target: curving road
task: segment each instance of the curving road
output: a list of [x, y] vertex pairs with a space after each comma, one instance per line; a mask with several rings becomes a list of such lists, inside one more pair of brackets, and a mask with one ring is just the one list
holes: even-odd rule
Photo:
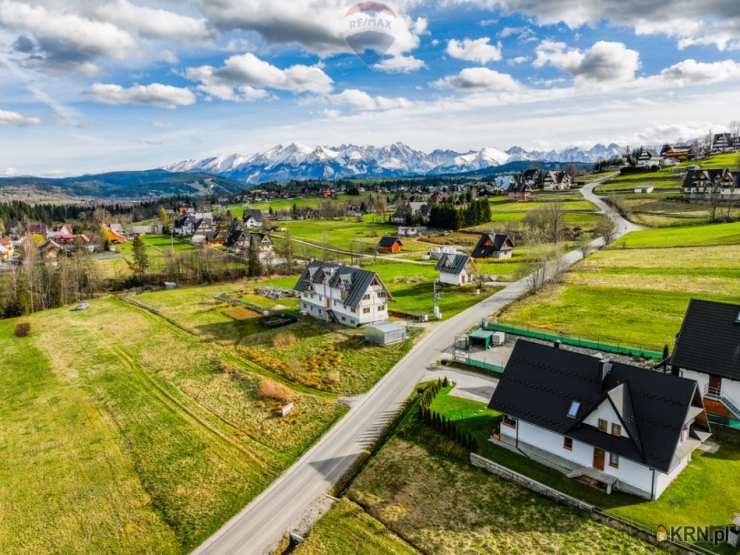
[[[198, 548], [193, 552], [197, 554], [261, 554], [271, 551], [286, 533], [296, 527], [307, 509], [346, 473], [361, 453], [372, 445], [418, 383], [456, 336], [529, 292], [530, 283], [528, 278], [523, 278], [446, 321], [436, 324], [396, 366], [391, 370], [331, 429], [308, 451], [262, 493]], [[618, 237], [636, 228], [593, 194], [593, 190], [602, 180], [586, 185], [582, 190], [583, 196], [595, 204], [616, 223]], [[568, 267], [584, 257], [580, 250], [563, 254], [561, 268]], [[590, 243], [595, 249], [604, 245], [600, 239]]]

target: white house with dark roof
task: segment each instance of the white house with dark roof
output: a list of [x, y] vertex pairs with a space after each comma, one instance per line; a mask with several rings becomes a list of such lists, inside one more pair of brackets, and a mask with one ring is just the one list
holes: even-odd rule
[[243, 215], [243, 222], [244, 226], [248, 229], [252, 229], [261, 228], [263, 224], [263, 215], [261, 211], [257, 209], [245, 209]]
[[300, 310], [302, 314], [326, 321], [332, 321], [352, 327], [388, 320], [388, 302], [393, 298], [377, 273], [354, 267], [316, 261], [312, 261], [305, 268], [294, 289], [300, 293]]
[[504, 414], [499, 428], [494, 431], [491, 441], [560, 471], [568, 477], [603, 486], [609, 493], [614, 488], [650, 499], [657, 499], [690, 462], [694, 451], [711, 435], [701, 393], [696, 381], [639, 367], [599, 359], [589, 355], [519, 339], [488, 406]]
[[703, 395], [707, 411], [714, 416], [740, 421], [740, 304], [724, 303], [692, 299], [689, 305], [675, 343], [675, 347], [670, 359], [674, 372], [683, 377], [696, 380]]
[[444, 254], [438, 261], [436, 265], [436, 270], [439, 271], [439, 282], [446, 284], [459, 286], [471, 283], [472, 279], [471, 257], [464, 254]]

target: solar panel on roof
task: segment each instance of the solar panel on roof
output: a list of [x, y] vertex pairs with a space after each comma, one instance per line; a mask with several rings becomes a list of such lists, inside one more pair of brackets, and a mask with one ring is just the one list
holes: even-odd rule
[[567, 414], [569, 418], [574, 418], [574, 420], [577, 416], [578, 411], [580, 408], [580, 402], [576, 400], [572, 401]]

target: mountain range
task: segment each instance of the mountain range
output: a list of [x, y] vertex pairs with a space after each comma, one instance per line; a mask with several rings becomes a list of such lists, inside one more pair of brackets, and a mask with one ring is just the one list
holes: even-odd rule
[[200, 160], [187, 160], [168, 165], [164, 169], [174, 172], [193, 172], [215, 175], [251, 184], [257, 184], [269, 181], [283, 181], [307, 179], [333, 179], [359, 177], [386, 177], [433, 176], [474, 172], [518, 161], [535, 161], [569, 163], [592, 163], [620, 155], [624, 149], [615, 143], [607, 145], [597, 144], [590, 148], [570, 147], [562, 150], [538, 151], [515, 146], [505, 151], [487, 147], [477, 151], [458, 152], [451, 150], [435, 150], [427, 153], [399, 142], [381, 147], [346, 144], [334, 147], [318, 146], [314, 148], [294, 143], [275, 146], [265, 151], [251, 155], [235, 154], [207, 158]]

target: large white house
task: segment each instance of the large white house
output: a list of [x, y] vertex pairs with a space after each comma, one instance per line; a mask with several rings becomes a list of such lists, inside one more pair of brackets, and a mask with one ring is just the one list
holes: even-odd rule
[[740, 420], [740, 304], [724, 303], [693, 299], [690, 303], [684, 318], [670, 361], [675, 373], [687, 378], [696, 380], [703, 395], [706, 408], [710, 414], [721, 419]]
[[302, 314], [326, 321], [332, 321], [349, 326], [355, 327], [388, 319], [388, 302], [392, 297], [377, 273], [354, 267], [316, 261], [312, 261], [305, 268], [294, 289], [300, 293], [300, 310]]
[[610, 492], [615, 488], [650, 499], [657, 499], [691, 461], [693, 451], [711, 435], [701, 393], [696, 381], [639, 367], [603, 360], [589, 355], [519, 339], [488, 407], [503, 413], [500, 429], [493, 432], [493, 442], [561, 471], [569, 477], [600, 485]]

